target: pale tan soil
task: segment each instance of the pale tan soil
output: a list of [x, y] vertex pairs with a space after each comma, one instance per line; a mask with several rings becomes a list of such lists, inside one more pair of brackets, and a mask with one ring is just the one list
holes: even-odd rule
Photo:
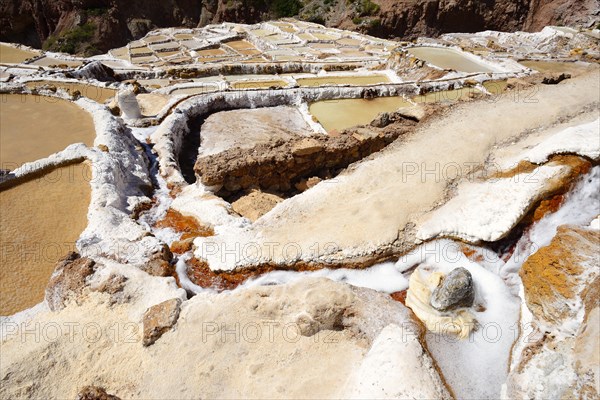
[[208, 117], [201, 127], [200, 136], [201, 145], [199, 151], [200, 157], [218, 153], [238, 146], [243, 149], [252, 148], [261, 143], [267, 143], [274, 138], [279, 138], [286, 141], [302, 136], [312, 135], [312, 130], [305, 121], [297, 108], [286, 106], [251, 109], [246, 109], [218, 112]]
[[[80, 388], [89, 384], [103, 386], [108, 392], [124, 398], [340, 398], [342, 392], [353, 394], [357, 388], [369, 389], [371, 376], [361, 385], [362, 376], [351, 376], [351, 372], [360, 364], [382, 329], [392, 323], [409, 331], [399, 329], [388, 339], [385, 353], [396, 352], [404, 356], [396, 361], [408, 372], [379, 387], [392, 394], [403, 388], [410, 388], [417, 378], [429, 382], [428, 393], [445, 393], [444, 389], [427, 353], [418, 344], [419, 328], [412, 322], [408, 309], [383, 294], [322, 279], [307, 279], [292, 285], [259, 287], [228, 294], [200, 294], [184, 304], [178, 321], [172, 331], [167, 332], [152, 346], [144, 347], [141, 342], [141, 309], [131, 303], [108, 308], [106, 295], [93, 294], [81, 307], [71, 306], [58, 313], [41, 313], [30, 325], [63, 327], [66, 323], [78, 321], [72, 335], [64, 334], [51, 341], [45, 335], [36, 341], [34, 336], [10, 335], [10, 340], [2, 342], [2, 362], [0, 366], [0, 397], [73, 398]], [[136, 302], [152, 305], [164, 300], [164, 289], [151, 304], [143, 296], [156, 288], [144, 288], [140, 285], [124, 290], [137, 296]], [[370, 354], [368, 362], [377, 364], [384, 354]], [[94, 326], [94, 333], [82, 330], [86, 326]], [[131, 277], [127, 284], [135, 285]]]
[[9, 94], [0, 96], [0, 168], [12, 170], [24, 163], [34, 161], [62, 150], [70, 144], [81, 142], [87, 145], [92, 145], [95, 137], [95, 131], [91, 115], [76, 105], [65, 100], [50, 97], [30, 95]]
[[75, 242], [87, 224], [87, 212], [90, 199], [90, 187], [91, 171], [87, 164], [83, 163], [58, 168], [37, 178], [0, 192], [0, 249], [1, 253], [0, 272], [0, 315], [9, 315], [33, 306], [43, 300], [45, 288], [57, 260], [69, 251], [74, 249]]

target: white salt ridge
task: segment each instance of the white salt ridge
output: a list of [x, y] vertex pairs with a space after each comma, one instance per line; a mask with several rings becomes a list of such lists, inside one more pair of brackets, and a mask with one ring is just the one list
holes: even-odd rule
[[566, 128], [545, 139], [540, 143], [533, 146], [517, 156], [503, 159], [499, 163], [500, 169], [505, 170], [510, 169], [516, 165], [522, 160], [528, 161], [532, 163], [539, 164], [546, 162], [551, 155], [568, 153], [581, 155], [593, 159], [598, 159], [600, 156], [600, 117], [594, 121]]
[[424, 241], [432, 238], [445, 236], [462, 239], [471, 242], [486, 241], [496, 241], [505, 236], [518, 222], [547, 185], [547, 181], [558, 176], [565, 171], [566, 167], [558, 165], [544, 165], [529, 173], [518, 174], [510, 178], [492, 179], [482, 182], [469, 182], [459, 185], [458, 194], [439, 208], [427, 215], [417, 232], [417, 239]]
[[143, 226], [150, 232], [152, 232], [156, 238], [170, 246], [175, 241], [179, 240], [182, 234], [171, 228], [158, 228], [154, 226], [156, 222], [164, 218], [173, 201], [170, 195], [170, 191], [164, 178], [158, 174], [158, 167], [156, 158], [149, 148], [145, 141], [152, 135], [158, 126], [144, 128], [131, 128], [133, 135], [142, 145], [146, 149], [146, 153], [154, 164], [149, 171], [155, 182], [154, 199], [154, 203], [150, 209], [142, 213], [138, 221]]

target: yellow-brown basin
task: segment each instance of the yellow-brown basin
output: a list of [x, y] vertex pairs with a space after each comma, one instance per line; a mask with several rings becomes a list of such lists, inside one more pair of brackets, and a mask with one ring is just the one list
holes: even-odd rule
[[9, 94], [0, 96], [0, 168], [12, 170], [26, 162], [35, 161], [62, 150], [70, 144], [81, 142], [87, 145], [92, 145], [95, 137], [95, 131], [92, 118], [90, 114], [76, 105], [66, 100], [50, 97], [31, 95]]
[[85, 162], [55, 169], [36, 178], [0, 192], [0, 315], [10, 315], [33, 306], [43, 300], [45, 287], [58, 259], [74, 248], [74, 244], [87, 224], [87, 212], [90, 199], [90, 169]]

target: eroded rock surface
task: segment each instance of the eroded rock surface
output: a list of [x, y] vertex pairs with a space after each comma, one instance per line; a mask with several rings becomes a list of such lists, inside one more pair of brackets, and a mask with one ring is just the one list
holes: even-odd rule
[[376, 132], [356, 132], [348, 131], [337, 136], [327, 136], [323, 135], [289, 140], [273, 139], [248, 149], [233, 148], [214, 155], [198, 158], [194, 168], [202, 183], [207, 186], [218, 188], [217, 193], [224, 196], [253, 187], [258, 187], [264, 190], [284, 192], [292, 190], [295, 184], [304, 178], [316, 176], [330, 176], [331, 172], [345, 167], [383, 148], [401, 135], [408, 133], [416, 124], [414, 120], [405, 119], [392, 129]]
[[521, 344], [514, 355], [517, 361], [509, 375], [506, 392], [509, 397], [595, 399], [600, 392], [600, 360], [598, 356], [599, 346], [598, 342], [600, 279], [600, 261], [597, 256], [600, 243], [600, 234], [598, 230], [567, 226], [560, 226], [550, 245], [540, 249], [525, 262], [520, 273], [523, 280], [527, 308], [532, 312], [532, 321], [517, 343]]
[[143, 319], [143, 343], [145, 347], [151, 345], [157, 340], [176, 323], [180, 313], [181, 301], [180, 299], [171, 299], [150, 307], [145, 313]]
[[561, 325], [569, 320], [577, 318], [578, 307], [572, 307], [585, 297], [587, 291], [592, 290], [593, 284], [600, 274], [600, 266], [597, 252], [600, 248], [600, 232], [596, 230], [589, 230], [572, 226], [561, 226], [549, 246], [544, 247], [528, 258], [521, 268], [520, 273], [525, 289], [525, 298], [528, 306], [536, 318], [550, 325]]
[[58, 262], [47, 286], [45, 297], [50, 309], [54, 311], [57, 311], [65, 307], [70, 300], [77, 300], [82, 296], [87, 285], [87, 278], [94, 273], [94, 268], [95, 262], [87, 257], [81, 257], [77, 252], [71, 252]]

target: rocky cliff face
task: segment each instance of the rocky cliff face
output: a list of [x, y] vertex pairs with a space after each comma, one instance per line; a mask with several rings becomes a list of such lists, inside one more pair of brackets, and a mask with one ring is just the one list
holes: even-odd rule
[[21, 43], [61, 51], [93, 54], [124, 45], [129, 40], [141, 37], [150, 30], [158, 27], [177, 26], [193, 27], [226, 21], [230, 22], [251, 23], [286, 16], [297, 16], [301, 19], [322, 23], [330, 26], [356, 30], [379, 36], [409, 39], [426, 35], [430, 36], [448, 32], [474, 32], [488, 29], [507, 31], [521, 30], [536, 31], [549, 24], [594, 26], [600, 18], [600, 5], [598, 0], [510, 0], [484, 1], [463, 0], [403, 1], [381, 0], [167, 0], [159, 2], [112, 0], [0, 0], [0, 40]]

